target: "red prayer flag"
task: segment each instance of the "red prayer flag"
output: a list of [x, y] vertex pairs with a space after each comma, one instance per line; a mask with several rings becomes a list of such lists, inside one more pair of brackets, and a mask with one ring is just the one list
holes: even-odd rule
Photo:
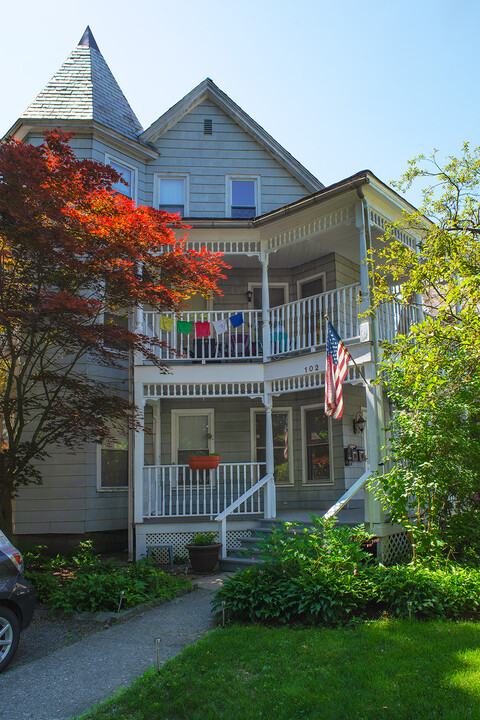
[[195, 336], [198, 338], [204, 337], [208, 337], [210, 334], [210, 322], [195, 322]]

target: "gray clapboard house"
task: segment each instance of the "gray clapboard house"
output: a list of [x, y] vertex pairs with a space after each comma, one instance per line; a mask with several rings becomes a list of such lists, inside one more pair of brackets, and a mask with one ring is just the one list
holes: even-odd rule
[[[411, 207], [367, 169], [326, 188], [208, 78], [143, 131], [87, 28], [76, 49], [8, 133], [26, 142], [41, 143], [43, 130], [59, 126], [74, 134], [71, 144], [78, 156], [110, 164], [122, 174], [128, 185], [117, 188], [138, 203], [180, 213], [190, 227], [188, 246], [222, 252], [231, 269], [222, 285], [223, 295], [209, 299], [192, 297], [188, 308], [176, 316], [143, 308], [136, 312], [135, 328], [167, 343], [160, 351], [171, 372], [165, 376], [138, 356], [131, 369], [135, 398], [146, 428], [130, 439], [130, 451], [122, 437], [114, 447], [84, 447], [74, 454], [55, 449], [43, 468], [44, 485], [23, 489], [15, 507], [15, 532], [20, 536], [65, 544], [90, 535], [103, 547], [125, 542], [126, 530], [137, 555], [142, 555], [150, 545], [171, 544], [180, 556], [186, 544], [198, 530], [218, 529], [226, 552], [248, 536], [256, 520], [263, 516], [305, 520], [309, 513], [323, 513], [337, 503], [384, 538], [383, 554], [399, 540], [398, 529], [386, 524], [379, 505], [365, 489], [365, 480], [378, 466], [388, 408], [378, 389], [369, 387], [352, 363], [344, 387], [344, 414], [339, 421], [325, 416], [323, 401], [326, 359], [324, 317], [327, 313], [368, 381], [375, 377], [380, 342], [406, 330], [417, 320], [418, 310], [401, 311], [394, 298], [378, 315], [362, 321], [359, 314], [369, 306], [371, 281], [364, 261], [368, 248], [378, 246], [387, 223], [400, 219], [402, 211]], [[220, 453], [220, 464], [215, 470], [190, 470], [187, 457], [196, 453]], [[398, 238], [413, 248], [417, 239], [399, 231]], [[127, 369], [111, 378], [128, 385]]]

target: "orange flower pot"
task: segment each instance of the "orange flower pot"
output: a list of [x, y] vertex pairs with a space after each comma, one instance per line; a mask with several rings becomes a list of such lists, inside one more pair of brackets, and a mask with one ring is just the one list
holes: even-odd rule
[[195, 470], [214, 469], [218, 467], [220, 460], [220, 455], [213, 455], [211, 456], [188, 456], [188, 462], [190, 469]]

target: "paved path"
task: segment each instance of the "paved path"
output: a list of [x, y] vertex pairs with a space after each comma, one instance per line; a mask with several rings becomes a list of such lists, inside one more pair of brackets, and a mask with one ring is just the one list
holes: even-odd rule
[[215, 625], [210, 607], [213, 591], [222, 583], [222, 575], [202, 577], [198, 582], [199, 589], [182, 597], [148, 611], [127, 621], [95, 634], [49, 655], [10, 671], [0, 677], [0, 720], [67, 720], [73, 715], [79, 715], [93, 705], [112, 695], [118, 688], [129, 684], [149, 667], [156, 663], [154, 637], [161, 637], [161, 655], [162, 661], [176, 655], [186, 646], [194, 642]]

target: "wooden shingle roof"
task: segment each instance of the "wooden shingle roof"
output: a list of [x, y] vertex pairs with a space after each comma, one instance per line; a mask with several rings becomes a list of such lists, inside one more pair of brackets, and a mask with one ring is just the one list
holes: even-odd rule
[[22, 119], [86, 120], [91, 119], [129, 138], [137, 140], [142, 127], [115, 79], [97, 46], [91, 30], [88, 26], [79, 43], [54, 76], [24, 113]]

